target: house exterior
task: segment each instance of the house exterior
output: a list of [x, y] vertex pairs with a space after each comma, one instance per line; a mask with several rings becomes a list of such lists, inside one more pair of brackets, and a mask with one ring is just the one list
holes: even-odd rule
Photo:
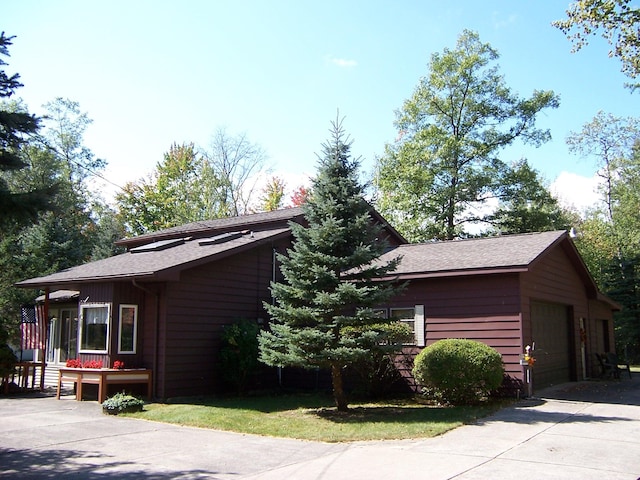
[[[215, 392], [220, 386], [216, 360], [222, 329], [240, 318], [251, 319], [266, 325], [267, 317], [262, 303], [271, 300], [269, 288], [271, 281], [281, 279], [276, 254], [285, 253], [292, 240], [288, 222], [303, 222], [303, 215], [300, 207], [277, 211], [194, 223], [120, 241], [129, 251], [120, 255], [17, 283], [19, 287], [45, 289], [51, 292], [58, 290], [75, 291], [76, 312], [69, 317], [77, 319], [77, 348], [60, 355], [64, 349], [60, 328], [63, 322], [57, 316], [61, 310], [51, 300], [48, 317], [52, 318], [46, 370], [49, 384], [73, 353], [83, 362], [92, 361], [101, 362], [106, 367], [124, 361], [125, 367], [146, 368], [153, 370], [153, 392], [155, 397], [162, 398]], [[394, 246], [406, 241], [393, 228], [385, 224], [388, 240]], [[384, 220], [374, 211], [373, 218], [384, 224]]]
[[[268, 319], [262, 303], [270, 301], [269, 283], [281, 278], [276, 254], [285, 254], [292, 241], [289, 222], [305, 222], [301, 208], [193, 223], [120, 241], [129, 251], [120, 255], [18, 283], [19, 287], [45, 289], [52, 298], [56, 291], [76, 292], [61, 303], [51, 302], [49, 318], [53, 317], [46, 368], [51, 372], [75, 355], [83, 361], [101, 361], [106, 368], [118, 360], [128, 367], [152, 369], [154, 397], [160, 398], [211, 393], [221, 388], [215, 359], [223, 327], [241, 318], [254, 319], [266, 328]], [[600, 294], [567, 233], [556, 232], [426, 244], [409, 244], [373, 209], [371, 219], [383, 225], [391, 250], [386, 255], [404, 257], [396, 275], [411, 282], [404, 293], [380, 308], [381, 313], [409, 322], [417, 335], [413, 352], [443, 337], [475, 338], [497, 348], [503, 356], [508, 374], [517, 379], [524, 378], [518, 357], [526, 345], [536, 343], [535, 377], [538, 386], [578, 379], [594, 374], [590, 354], [613, 349], [612, 311], [618, 307]]]
[[538, 388], [564, 382], [580, 380], [600, 374], [594, 353], [614, 350], [613, 312], [621, 308], [599, 292], [569, 235], [563, 231], [548, 232], [431, 243], [402, 245], [381, 257], [380, 262], [400, 254], [402, 261], [396, 273], [397, 277], [410, 282], [404, 294], [382, 308], [387, 315], [415, 319], [416, 345], [421, 347], [445, 338], [466, 338], [481, 341], [497, 349], [502, 355], [507, 375], [517, 380], [524, 381], [524, 370], [519, 358], [527, 345], [533, 347], [536, 361], [532, 371], [534, 385]]

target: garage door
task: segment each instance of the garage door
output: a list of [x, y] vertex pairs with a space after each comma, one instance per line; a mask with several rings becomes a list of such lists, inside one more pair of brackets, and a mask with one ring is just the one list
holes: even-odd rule
[[532, 335], [536, 350], [534, 354], [536, 362], [533, 372], [533, 384], [535, 389], [570, 381], [569, 324], [569, 308], [563, 305], [534, 302], [531, 305]]

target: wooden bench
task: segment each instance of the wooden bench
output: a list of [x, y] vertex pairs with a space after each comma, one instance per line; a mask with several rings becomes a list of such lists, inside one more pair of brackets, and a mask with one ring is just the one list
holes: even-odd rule
[[101, 403], [106, 400], [108, 384], [147, 384], [147, 398], [151, 400], [152, 394], [152, 371], [148, 369], [102, 369], [80, 368], [60, 368], [57, 389], [57, 399], [60, 399], [61, 387], [63, 383], [74, 383], [76, 390], [76, 401], [82, 401], [82, 388], [83, 384], [94, 384], [98, 385], [98, 401]]

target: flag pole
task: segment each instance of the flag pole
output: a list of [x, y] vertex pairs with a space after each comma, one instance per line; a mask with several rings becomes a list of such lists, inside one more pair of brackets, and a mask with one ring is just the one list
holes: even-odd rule
[[42, 343], [42, 359], [41, 370], [40, 387], [40, 391], [44, 391], [45, 371], [48, 339], [49, 329], [49, 297], [50, 291], [49, 287], [45, 287], [45, 291], [43, 320]]

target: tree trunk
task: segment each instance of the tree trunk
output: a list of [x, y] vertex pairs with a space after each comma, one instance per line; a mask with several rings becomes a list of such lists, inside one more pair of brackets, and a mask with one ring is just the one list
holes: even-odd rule
[[331, 368], [332, 376], [332, 381], [334, 400], [338, 411], [344, 412], [348, 411], [348, 405], [346, 397], [344, 391], [343, 387], [342, 370], [341, 366], [337, 364], [332, 364]]

